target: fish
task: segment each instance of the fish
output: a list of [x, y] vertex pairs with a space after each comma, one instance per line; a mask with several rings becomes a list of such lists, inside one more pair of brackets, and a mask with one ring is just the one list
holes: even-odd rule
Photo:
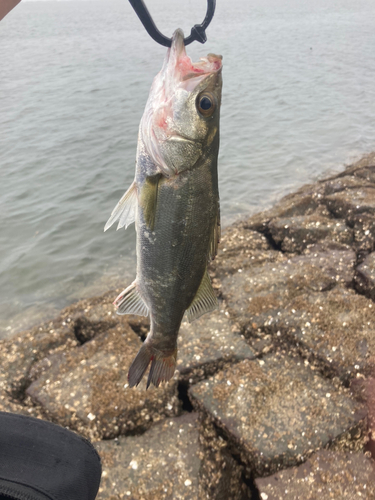
[[161, 70], [154, 79], [139, 128], [134, 181], [115, 207], [105, 227], [105, 231], [118, 220], [118, 228], [126, 228], [135, 221], [137, 266], [136, 279], [114, 301], [118, 314], [133, 314], [150, 317], [150, 331], [129, 369], [128, 380], [130, 387], [138, 386], [151, 362], [146, 388], [152, 384], [156, 387], [172, 378], [176, 369], [178, 332], [185, 313], [189, 322], [218, 307], [218, 302], [206, 266], [216, 255], [220, 238], [220, 210], [217, 166], [219, 147], [219, 129], [222, 83], [222, 56], [209, 54], [194, 64], [186, 53], [183, 31], [179, 29], [174, 33]]

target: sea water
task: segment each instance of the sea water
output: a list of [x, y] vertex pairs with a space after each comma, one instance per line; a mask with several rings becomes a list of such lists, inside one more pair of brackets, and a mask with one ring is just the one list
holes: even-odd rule
[[[116, 203], [133, 180], [138, 127], [153, 77], [160, 70], [166, 50], [150, 38], [127, 1], [75, 1], [22, 1], [0, 24], [0, 338], [41, 319], [55, 316], [60, 308], [80, 298], [102, 293], [112, 287], [128, 285], [135, 277], [135, 227], [116, 232], [114, 228], [103, 234], [104, 225]], [[208, 42], [203, 46], [196, 42], [188, 47], [188, 54], [194, 59], [211, 52], [223, 55], [223, 92], [219, 170], [222, 219], [225, 226], [241, 214], [253, 213], [265, 208], [282, 195], [309, 181], [314, 180], [375, 149], [375, 32], [374, 28], [375, 4], [374, 0], [283, 0], [217, 0], [216, 14], [207, 31]], [[203, 20], [206, 9], [205, 0], [145, 0], [159, 29], [169, 37], [178, 26], [189, 34], [191, 26]]]

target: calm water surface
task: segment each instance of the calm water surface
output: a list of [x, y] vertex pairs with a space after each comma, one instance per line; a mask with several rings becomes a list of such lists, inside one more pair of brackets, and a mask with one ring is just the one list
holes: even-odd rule
[[[118, 232], [111, 230], [104, 234], [103, 227], [116, 203], [133, 179], [138, 126], [153, 78], [160, 68], [166, 50], [150, 39], [126, 0], [119, 2], [106, 1], [22, 2], [0, 24], [0, 337], [43, 317], [51, 317], [63, 306], [82, 297], [100, 293], [115, 285], [126, 285], [134, 278], [135, 252], [135, 228]], [[226, 225], [239, 214], [258, 211], [289, 191], [375, 149], [375, 56], [375, 2], [371, 0], [318, 0], [311, 2], [296, 0], [217, 0], [217, 11], [209, 30], [206, 46], [195, 43], [187, 49], [193, 59], [212, 51], [224, 55], [224, 83], [222, 113], [222, 136], [219, 168], [222, 214]], [[186, 32], [205, 16], [205, 0], [147, 0], [159, 28], [169, 36], [178, 25]]]

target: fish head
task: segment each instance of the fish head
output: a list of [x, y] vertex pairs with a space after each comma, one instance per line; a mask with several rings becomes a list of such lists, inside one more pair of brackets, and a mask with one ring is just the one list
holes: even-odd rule
[[218, 143], [219, 133], [219, 119], [221, 99], [222, 79], [221, 75], [222, 65], [222, 57], [212, 54], [202, 57], [197, 63], [193, 63], [186, 53], [183, 33], [180, 29], [175, 31], [172, 40], [172, 44], [167, 53], [162, 69], [154, 79], [145, 111], [140, 124], [140, 138], [147, 152], [161, 171], [168, 177], [175, 175], [185, 170], [193, 168], [202, 154], [209, 154], [210, 147]]

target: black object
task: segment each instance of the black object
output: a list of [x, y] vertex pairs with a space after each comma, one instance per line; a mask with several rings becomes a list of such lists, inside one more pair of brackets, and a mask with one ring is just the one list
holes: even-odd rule
[[[158, 30], [143, 0], [128, 0], [137, 14], [143, 25], [151, 37], [158, 43], [167, 47], [171, 47], [172, 39], [165, 36]], [[197, 24], [191, 29], [191, 33], [189, 37], [184, 38], [184, 44], [187, 45], [196, 40], [201, 43], [205, 43], [207, 39], [205, 31], [212, 19], [215, 11], [216, 4], [216, 0], [207, 0], [207, 12], [202, 24]]]
[[15, 414], [0, 412], [0, 500], [94, 500], [99, 488], [101, 473], [100, 457], [91, 443], [74, 433], [54, 424], [41, 420]]

